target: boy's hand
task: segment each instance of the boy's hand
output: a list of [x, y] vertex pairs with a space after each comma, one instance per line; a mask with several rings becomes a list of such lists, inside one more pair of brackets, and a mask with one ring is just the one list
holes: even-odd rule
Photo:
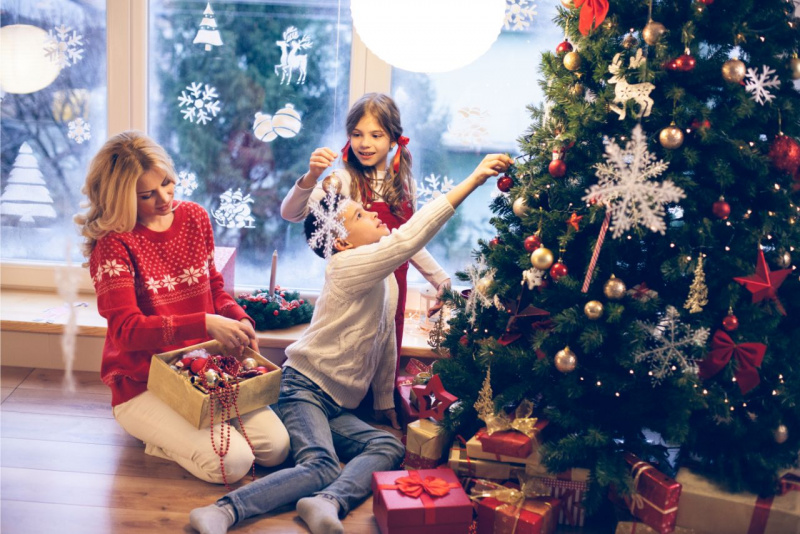
[[388, 419], [394, 429], [401, 429], [401, 428], [398, 422], [396, 412], [394, 408], [383, 410], [375, 410], [375, 419], [380, 422], [385, 419]]
[[331, 149], [326, 147], [318, 148], [312, 153], [309, 162], [309, 170], [307, 175], [309, 180], [313, 178], [315, 182], [325, 170], [331, 166], [338, 156], [336, 152]]
[[473, 179], [477, 180], [480, 185], [484, 184], [489, 177], [496, 176], [501, 172], [505, 171], [513, 163], [513, 159], [506, 154], [488, 154], [482, 161], [473, 172], [471, 176]]

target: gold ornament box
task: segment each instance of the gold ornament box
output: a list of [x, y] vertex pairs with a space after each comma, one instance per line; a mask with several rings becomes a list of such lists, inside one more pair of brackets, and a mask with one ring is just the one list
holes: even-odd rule
[[[173, 370], [170, 365], [178, 361], [193, 350], [204, 349], [210, 354], [221, 354], [228, 355], [233, 353], [215, 340], [169, 352], [153, 355], [148, 378], [148, 389], [198, 429], [210, 426], [211, 404], [211, 396], [194, 387], [186, 377]], [[244, 380], [240, 382], [237, 403], [239, 415], [243, 415], [254, 410], [277, 402], [280, 388], [281, 369], [248, 347], [241, 356], [234, 354], [239, 360], [249, 357], [254, 358], [260, 365], [270, 369], [268, 373]], [[215, 422], [219, 422], [222, 406], [215, 398], [214, 413]], [[232, 416], [236, 418], [236, 411], [232, 408]]]

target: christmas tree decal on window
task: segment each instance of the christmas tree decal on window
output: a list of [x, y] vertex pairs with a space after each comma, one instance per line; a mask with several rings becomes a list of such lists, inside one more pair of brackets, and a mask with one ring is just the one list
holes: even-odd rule
[[194, 39], [193, 44], [205, 44], [205, 51], [210, 51], [212, 46], [220, 46], [223, 44], [217, 26], [214, 13], [209, 2], [204, 11], [202, 20], [198, 31]]
[[42, 227], [55, 220], [57, 215], [53, 207], [53, 201], [36, 159], [31, 148], [27, 143], [23, 143], [15, 160], [6, 185], [0, 200], [0, 211], [2, 215], [3, 225], [14, 226], [29, 226]]

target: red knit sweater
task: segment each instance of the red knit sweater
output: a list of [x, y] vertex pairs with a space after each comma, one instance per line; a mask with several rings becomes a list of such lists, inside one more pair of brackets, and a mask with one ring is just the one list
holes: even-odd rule
[[112, 390], [112, 406], [126, 402], [146, 390], [151, 359], [153, 354], [174, 350], [210, 339], [206, 333], [205, 314], [218, 314], [237, 320], [248, 317], [244, 311], [223, 289], [223, 278], [214, 265], [214, 246], [213, 233], [208, 215], [200, 205], [182, 201], [174, 212], [174, 221], [168, 230], [158, 233], [139, 224], [130, 232], [108, 234], [99, 240], [90, 258], [90, 271], [97, 296], [99, 313], [107, 319], [108, 325], [101, 366], [101, 378]]

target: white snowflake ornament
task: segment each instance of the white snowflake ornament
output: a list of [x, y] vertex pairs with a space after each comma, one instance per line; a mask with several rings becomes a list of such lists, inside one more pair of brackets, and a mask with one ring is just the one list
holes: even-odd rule
[[434, 199], [446, 193], [454, 188], [454, 182], [446, 176], [442, 177], [435, 174], [431, 174], [423, 178], [422, 182], [416, 182], [416, 194], [418, 207], [425, 204]]
[[521, 31], [527, 29], [536, 15], [536, 4], [530, 0], [507, 0], [504, 21], [504, 30]]
[[521, 285], [527, 285], [528, 289], [531, 290], [538, 286], [542, 285], [544, 275], [546, 271], [533, 267], [530, 268], [530, 269], [523, 271]]
[[665, 315], [657, 325], [639, 322], [640, 326], [649, 332], [653, 348], [637, 352], [634, 356], [635, 362], [648, 362], [651, 366], [649, 373], [654, 386], [660, 383], [669, 376], [678, 371], [682, 373], [688, 372], [692, 373], [697, 371], [697, 365], [695, 360], [684, 352], [687, 347], [694, 346], [701, 347], [705, 345], [709, 335], [709, 328], [700, 328], [696, 330], [680, 322], [680, 314], [674, 306], [667, 306]]
[[180, 110], [183, 115], [184, 120], [188, 120], [192, 123], [202, 124], [204, 125], [211, 121], [216, 117], [220, 110], [220, 105], [219, 96], [215, 87], [205, 84], [194, 82], [183, 90], [178, 98]]
[[770, 88], [780, 89], [781, 82], [775, 70], [764, 64], [760, 75], [757, 70], [753, 68], [748, 68], [745, 80], [745, 90], [752, 94], [752, 99], [763, 106], [766, 103], [774, 99], [776, 96], [769, 92]]
[[85, 141], [91, 138], [91, 128], [90, 124], [85, 122], [82, 118], [76, 118], [76, 119], [68, 123], [68, 138], [81, 145]]
[[310, 212], [315, 216], [315, 229], [307, 241], [312, 249], [322, 248], [324, 259], [329, 259], [333, 253], [334, 245], [337, 238], [345, 239], [348, 233], [343, 220], [343, 213], [350, 201], [339, 197], [334, 189], [330, 189], [324, 198], [325, 202], [330, 209], [325, 209], [320, 202], [312, 202], [309, 206]]
[[198, 182], [195, 173], [186, 171], [181, 171], [178, 175], [178, 179], [175, 188], [176, 194], [187, 197], [191, 195], [198, 187]]
[[56, 64], [62, 69], [73, 65], [83, 59], [83, 37], [74, 30], [62, 24], [62, 25], [49, 30], [47, 39], [44, 45], [44, 49], [46, 57]]
[[641, 125], [637, 125], [634, 129], [630, 140], [623, 149], [613, 142], [606, 142], [605, 155], [606, 162], [595, 165], [598, 184], [591, 186], [583, 198], [586, 203], [599, 201], [606, 204], [612, 219], [610, 227], [613, 238], [618, 238], [626, 231], [636, 226], [644, 226], [663, 235], [666, 229], [664, 204], [675, 202], [685, 197], [684, 191], [668, 179], [660, 183], [649, 180], [659, 175], [667, 169], [668, 164], [662, 161], [657, 161], [654, 155], [648, 152], [646, 138], [642, 131]]
[[493, 280], [496, 273], [495, 268], [488, 268], [485, 257], [481, 255], [476, 264], [468, 266], [465, 270], [472, 287], [466, 300], [465, 311], [472, 326], [477, 319], [477, 314], [478, 306], [484, 308], [488, 308], [494, 305], [493, 300], [477, 289], [482, 279]]

